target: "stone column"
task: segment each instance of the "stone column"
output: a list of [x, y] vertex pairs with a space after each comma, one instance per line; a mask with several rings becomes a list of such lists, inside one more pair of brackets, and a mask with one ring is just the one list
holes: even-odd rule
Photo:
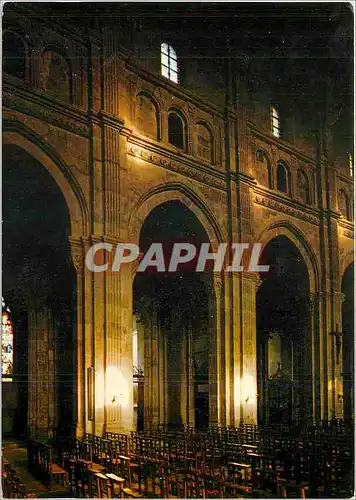
[[222, 278], [220, 274], [214, 274], [212, 278], [212, 282], [208, 283], [209, 302], [210, 334], [211, 341], [209, 348], [209, 426], [221, 426], [226, 424], [226, 408], [225, 403], [226, 399], [225, 382], [225, 345], [222, 333], [221, 311], [222, 291]]
[[[325, 294], [326, 302], [326, 330], [327, 336], [326, 343], [327, 347], [326, 352], [327, 381], [328, 419], [338, 418], [342, 418], [343, 414], [343, 405], [342, 368], [342, 333], [341, 329], [342, 323], [342, 304], [343, 294], [336, 292], [332, 293], [328, 292]], [[334, 307], [334, 321], [330, 320], [332, 316], [330, 312]]]
[[250, 423], [257, 424], [257, 399], [258, 395], [257, 386], [257, 345], [256, 322], [256, 294], [260, 281], [258, 275], [244, 271], [241, 273], [242, 285], [242, 306], [240, 314], [242, 314], [242, 327], [243, 331], [242, 340], [242, 354], [243, 372], [240, 391], [242, 402], [242, 415], [244, 423]]
[[144, 382], [144, 427], [146, 431], [151, 424], [151, 394], [152, 390], [151, 385], [151, 367], [150, 363], [151, 357], [151, 349], [150, 338], [151, 326], [152, 318], [148, 318], [148, 315], [145, 314], [141, 316], [141, 320], [140, 322], [142, 325], [144, 337], [144, 375], [145, 373]]
[[55, 424], [55, 372], [54, 349], [54, 329], [52, 313], [46, 305], [37, 305], [29, 308], [28, 317], [29, 348], [28, 367], [28, 426], [30, 431], [30, 435], [36, 439], [52, 437]]
[[311, 355], [310, 354], [311, 370], [311, 415], [312, 423], [315, 424], [317, 420], [317, 405], [318, 383], [319, 374], [317, 371], [317, 355], [316, 357], [317, 349], [317, 334], [315, 325], [316, 321], [315, 314], [316, 316], [316, 297], [311, 294], [309, 298], [310, 324], [309, 322], [310, 335], [309, 335]]
[[[129, 405], [128, 398], [128, 389], [125, 385], [133, 385], [132, 381], [123, 381], [120, 367], [121, 355], [120, 322], [121, 316], [121, 302], [122, 298], [120, 293], [121, 271], [125, 269], [122, 267], [119, 272], [112, 272], [109, 268], [105, 275], [105, 345], [103, 346], [105, 350], [104, 358], [105, 368], [104, 367], [105, 375], [105, 422], [106, 430], [110, 432], [117, 432], [120, 428], [120, 424], [122, 408]], [[117, 242], [109, 241], [116, 247]]]
[[158, 388], [157, 388], [159, 395], [159, 423], [164, 424], [166, 421], [166, 393], [165, 395], [166, 387], [166, 339], [167, 323], [167, 319], [163, 320], [165, 321], [160, 321], [158, 336], [158, 359], [159, 363], [158, 370]]
[[118, 409], [116, 410], [117, 420], [112, 427], [116, 429], [116, 432], [130, 432], [133, 428], [133, 355], [132, 338], [133, 316], [133, 276], [132, 269], [128, 266], [123, 266], [119, 273], [112, 273], [119, 275], [113, 279], [112, 286], [116, 292], [116, 307], [118, 307], [118, 316], [116, 312], [111, 327], [111, 333], [107, 336], [108, 340], [107, 347], [106, 370], [110, 369], [110, 363], [118, 368]]
[[77, 420], [76, 435], [79, 439], [85, 432], [85, 391], [86, 387], [85, 378], [85, 363], [84, 348], [85, 338], [84, 293], [84, 250], [82, 242], [80, 240], [70, 239], [73, 264], [76, 271], [77, 282], [76, 287], [77, 296], [76, 307], [77, 311], [76, 316], [76, 342], [75, 344], [77, 349], [76, 358], [76, 414]]
[[145, 322], [145, 407], [145, 426], [156, 426], [160, 420], [160, 399], [164, 396], [159, 394], [160, 385], [159, 354], [159, 336], [158, 313], [158, 304], [152, 301], [150, 309], [151, 317]]
[[182, 423], [186, 425], [194, 426], [195, 420], [195, 403], [194, 390], [193, 367], [193, 353], [192, 348], [193, 336], [192, 325], [190, 319], [183, 325], [180, 347], [180, 360], [181, 358], [180, 367], [180, 400]]
[[335, 316], [335, 328], [334, 332], [335, 352], [335, 417], [341, 420], [344, 416], [343, 401], [343, 382], [342, 378], [343, 368], [343, 352], [342, 348], [343, 342], [342, 315], [342, 305], [345, 299], [344, 293], [339, 292], [334, 292]]
[[168, 410], [168, 423], [181, 424], [181, 407], [180, 405], [182, 389], [181, 382], [181, 359], [182, 343], [181, 320], [181, 312], [176, 309], [171, 310], [171, 327], [168, 335], [167, 344], [167, 388]]

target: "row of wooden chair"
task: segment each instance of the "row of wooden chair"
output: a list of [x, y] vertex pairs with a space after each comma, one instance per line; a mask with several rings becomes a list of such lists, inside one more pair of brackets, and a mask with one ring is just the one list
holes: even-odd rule
[[[331, 496], [346, 495], [352, 491], [352, 470], [353, 452], [352, 433], [345, 434], [344, 430], [335, 432], [332, 427], [319, 431], [305, 433], [304, 437], [288, 435], [287, 430], [273, 436], [257, 430], [254, 426], [245, 426], [241, 435], [237, 429], [213, 429], [204, 433], [189, 429], [163, 429], [160, 435], [152, 429], [144, 433], [116, 434], [107, 432], [104, 438], [87, 433], [82, 440], [74, 440], [70, 445], [69, 455], [75, 460], [83, 460], [101, 465], [102, 470], [96, 470], [90, 488], [98, 494], [116, 496], [119, 489], [121, 497], [133, 495], [203, 497], [207, 495], [237, 497], [254, 495], [259, 496]], [[85, 473], [72, 467], [74, 490], [78, 489], [78, 496], [87, 496], [88, 488]], [[109, 474], [123, 481], [121, 489], [117, 486], [113, 489]], [[245, 435], [251, 436], [243, 443]], [[82, 473], [85, 481], [80, 480]]]

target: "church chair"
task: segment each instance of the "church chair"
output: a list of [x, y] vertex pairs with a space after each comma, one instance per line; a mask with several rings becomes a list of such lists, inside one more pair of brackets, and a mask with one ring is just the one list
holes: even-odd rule
[[279, 486], [279, 479], [278, 472], [274, 470], [268, 469], [261, 469], [257, 468], [252, 471], [252, 497], [264, 498], [271, 497], [275, 498], [278, 496]]
[[92, 477], [92, 482], [93, 486], [92, 491], [94, 498], [112, 498], [111, 483], [110, 479], [104, 474], [102, 473], [94, 473], [94, 477]]
[[174, 467], [166, 466], [164, 469], [164, 493], [165, 498], [184, 498], [184, 486], [183, 475], [178, 472]]
[[119, 455], [119, 459], [121, 463], [121, 472], [120, 476], [124, 478], [126, 482], [129, 489], [133, 489], [134, 481], [135, 477], [134, 476], [136, 473], [136, 479], [137, 489], [141, 489], [142, 471], [142, 466], [138, 463], [132, 462], [130, 457], [121, 455]]
[[202, 477], [196, 474], [190, 473], [186, 473], [183, 478], [184, 486], [184, 498], [202, 498], [204, 494], [204, 486], [203, 482]]
[[76, 497], [92, 498], [91, 481], [89, 472], [82, 462], [74, 461], [74, 487], [76, 491]]
[[58, 483], [58, 482], [64, 486], [68, 487], [69, 483], [68, 478], [68, 474], [66, 470], [55, 463], [51, 463], [51, 475], [54, 480]]
[[107, 473], [106, 476], [110, 480], [111, 488], [111, 493], [113, 498], [122, 498], [123, 496], [123, 490], [125, 482], [124, 478], [120, 477], [115, 474], [111, 473]]
[[203, 484], [203, 498], [224, 498], [224, 485], [222, 479], [218, 477], [207, 475], [202, 476]]
[[224, 492], [227, 497], [231, 496], [235, 498], [240, 496], [245, 495], [251, 492], [251, 488], [249, 484], [249, 480], [251, 472], [251, 465], [242, 463], [233, 462], [229, 462], [226, 467], [227, 477], [225, 476], [224, 488]]
[[280, 480], [278, 486], [279, 492], [278, 496], [285, 498], [300, 498], [305, 499], [309, 489], [308, 485], [299, 484], [293, 481], [289, 482], [288, 481]]
[[129, 488], [123, 488], [123, 494], [122, 498], [143, 498], [143, 495], [138, 492], [134, 491]]

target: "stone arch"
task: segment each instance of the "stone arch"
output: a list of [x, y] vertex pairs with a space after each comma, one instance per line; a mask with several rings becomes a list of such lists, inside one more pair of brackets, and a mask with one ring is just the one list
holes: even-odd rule
[[338, 193], [338, 209], [342, 216], [348, 220], [352, 220], [351, 219], [350, 199], [348, 194], [345, 189], [340, 189]]
[[[195, 124], [195, 129], [197, 136], [197, 153], [199, 157], [204, 159], [208, 161], [209, 163], [214, 164], [215, 162], [215, 140], [214, 133], [211, 127], [207, 122], [202, 120], [198, 120]], [[199, 134], [199, 129], [200, 127], [207, 132], [208, 138], [206, 138], [209, 144], [204, 144], [203, 138], [204, 140], [203, 134]], [[202, 141], [200, 141], [199, 137], [202, 137]]]
[[289, 166], [285, 160], [280, 159], [277, 163], [276, 176], [276, 184], [277, 190], [286, 194], [290, 196], [292, 195], [292, 187], [291, 170]]
[[216, 252], [219, 244], [224, 241], [223, 233], [213, 213], [209, 210], [207, 202], [205, 201], [191, 189], [182, 183], [176, 182], [177, 183], [163, 184], [156, 187], [143, 195], [135, 206], [130, 215], [128, 225], [130, 242], [138, 244], [141, 229], [146, 218], [154, 208], [168, 201], [179, 201], [192, 211], [199, 221], [207, 234], [214, 252]]
[[[62, 100], [66, 101], [70, 104], [73, 104], [73, 74], [71, 61], [65, 50], [55, 45], [45, 45], [41, 52], [41, 68], [40, 72], [41, 76], [41, 83], [44, 89], [53, 93]], [[53, 60], [54, 62], [54, 67], [53, 71], [51, 70]]]
[[273, 188], [273, 176], [272, 163], [270, 158], [267, 152], [261, 148], [257, 148], [254, 154], [255, 160], [259, 163], [265, 163], [267, 168], [267, 176], [260, 174], [258, 165], [256, 165], [256, 177], [259, 182], [269, 188]]
[[297, 195], [301, 200], [304, 204], [310, 205], [311, 203], [311, 183], [306, 171], [302, 168], [297, 169]]
[[[140, 90], [136, 95], [136, 103], [137, 107], [136, 112], [136, 125], [139, 132], [141, 131], [148, 135], [152, 138], [158, 141], [161, 140], [161, 111], [160, 106], [156, 98], [149, 92], [145, 90]], [[143, 113], [142, 117], [140, 116], [139, 103], [139, 99], [143, 99], [153, 106], [154, 110], [154, 117], [151, 110], [151, 114], [148, 109], [143, 109]], [[149, 121], [147, 120], [147, 116], [152, 119]], [[146, 118], [146, 120], [142, 120], [142, 118]], [[149, 130], [153, 128], [153, 131]], [[150, 117], [149, 115], [153, 115]]]
[[[168, 143], [172, 144], [186, 152], [188, 152], [189, 136], [189, 129], [187, 117], [181, 108], [174, 106], [168, 109]], [[181, 122], [181, 130], [178, 126], [178, 118]], [[177, 118], [177, 120], [171, 121], [171, 117]], [[177, 127], [175, 126], [175, 122], [177, 122]]]
[[3, 145], [11, 145], [19, 147], [29, 154], [33, 156], [38, 162], [42, 164], [54, 179], [61, 190], [68, 207], [70, 216], [71, 236], [76, 237], [86, 235], [88, 230], [89, 215], [84, 194], [77, 180], [69, 168], [54, 149], [36, 133], [24, 125], [14, 120], [4, 120], [3, 125]]
[[318, 261], [317, 257], [301, 231], [295, 226], [287, 221], [279, 221], [272, 224], [263, 230], [259, 237], [257, 238], [257, 242], [262, 243], [261, 253], [270, 241], [278, 236], [285, 236], [296, 246], [303, 258], [308, 270], [310, 294], [317, 294], [319, 289], [319, 277], [320, 275]]
[[340, 264], [340, 282], [341, 284], [344, 275], [349, 266], [353, 264], [355, 255], [354, 256], [354, 251], [350, 251], [352, 252], [347, 253], [344, 258], [341, 259]]

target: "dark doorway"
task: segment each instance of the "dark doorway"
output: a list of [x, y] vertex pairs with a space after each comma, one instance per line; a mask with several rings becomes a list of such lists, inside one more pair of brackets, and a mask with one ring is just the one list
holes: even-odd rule
[[[211, 317], [212, 313], [211, 282], [211, 270], [201, 273], [195, 273], [196, 261], [180, 267], [175, 272], [157, 273], [156, 268], [149, 268], [143, 273], [137, 273], [134, 283], [134, 313], [139, 316], [143, 325], [142, 330], [144, 350], [145, 412], [145, 422], [164, 422], [173, 426], [188, 424], [207, 428], [209, 424], [209, 361], [210, 339], [213, 334]], [[180, 202], [172, 201], [156, 207], [147, 218], [142, 228], [140, 238], [140, 251], [144, 254], [152, 243], [162, 243], [166, 266], [168, 266], [174, 243], [179, 242], [191, 243], [200, 248], [201, 244], [210, 242], [203, 228], [193, 213]], [[160, 387], [155, 386], [157, 380], [160, 380]]]
[[279, 236], [270, 241], [261, 255], [261, 263], [270, 265], [269, 273], [261, 273], [262, 283], [258, 291], [256, 307], [258, 356], [258, 364], [257, 369], [259, 390], [258, 417], [260, 422], [280, 424], [293, 422], [297, 423], [310, 418], [311, 406], [311, 366], [309, 334], [309, 285], [308, 272], [304, 261], [300, 253], [293, 243], [285, 236]]
[[[32, 434], [38, 432], [49, 436], [54, 433], [56, 428], [70, 428], [75, 422], [75, 343], [74, 336], [75, 314], [75, 274], [72, 264], [68, 237], [70, 233], [70, 220], [67, 206], [62, 193], [48, 171], [30, 155], [18, 147], [8, 146], [3, 149], [3, 292], [13, 313], [14, 329], [14, 380], [18, 387], [18, 404], [13, 425], [14, 434], [21, 437], [29, 426]], [[42, 366], [46, 359], [54, 389], [39, 375], [37, 379], [29, 378], [30, 352], [40, 352], [43, 343], [44, 356], [32, 357], [32, 366]], [[44, 311], [48, 315], [51, 333], [38, 331], [34, 337], [29, 325], [34, 323], [36, 317]], [[36, 415], [34, 402], [40, 391], [49, 391], [50, 406], [43, 409], [43, 414]], [[47, 418], [50, 428], [46, 430], [44, 422]]]

